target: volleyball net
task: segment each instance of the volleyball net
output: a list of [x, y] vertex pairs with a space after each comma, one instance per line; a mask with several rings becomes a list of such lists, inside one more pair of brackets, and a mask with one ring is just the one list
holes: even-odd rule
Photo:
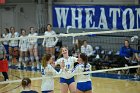
[[[73, 50], [74, 45], [75, 47], [76, 40], [77, 40], [81, 41], [80, 46], [83, 44], [82, 40], [86, 40], [88, 44], [92, 46], [93, 50], [92, 52], [92, 56], [89, 58], [89, 62], [92, 66], [92, 70], [94, 71], [72, 74], [74, 75], [99, 73], [115, 73], [115, 74], [119, 72], [117, 71], [122, 71], [122, 74], [130, 74], [134, 75], [135, 73], [139, 73], [137, 69], [140, 68], [140, 66], [138, 60], [137, 61], [135, 57], [130, 63], [131, 65], [124, 67], [119, 65], [119, 61], [124, 61], [118, 58], [120, 49], [124, 44], [124, 40], [129, 40], [130, 42], [131, 47], [138, 50], [140, 49], [140, 42], [139, 37], [140, 33], [140, 29], [130, 29], [126, 30], [118, 30], [102, 31], [98, 31], [96, 30], [92, 32], [86, 32], [86, 30], [78, 33], [60, 33], [55, 35], [49, 36], [45, 36], [43, 35], [26, 37], [22, 38], [23, 37], [11, 38], [6, 38], [8, 39], [1, 38], [0, 40], [1, 42], [11, 40], [16, 40], [29, 39], [29, 38], [34, 39], [38, 39], [38, 50], [39, 62], [41, 62], [42, 56], [46, 53], [45, 49], [46, 48], [42, 46], [43, 39], [45, 38], [54, 37], [58, 37], [58, 42], [55, 47], [55, 55], [56, 59], [55, 59], [56, 61], [59, 54], [61, 46], [67, 46], [69, 50], [69, 54], [72, 56], [77, 56], [76, 52], [77, 53], [80, 53], [80, 51]], [[0, 84], [11, 83], [20, 82], [22, 78], [27, 77], [31, 78], [31, 80], [38, 80], [42, 79], [40, 70], [34, 69], [34, 70], [30, 67], [32, 66], [31, 64], [26, 66], [26, 68], [24, 68], [23, 63], [19, 69], [17, 66], [19, 59], [20, 54], [16, 59], [17, 61], [12, 63], [10, 67], [9, 65], [9, 72], [8, 70], [9, 77], [9, 81], [4, 82], [0, 82]], [[53, 76], [54, 78], [63, 76], [63, 74], [59, 74], [61, 75], [57, 75]], [[29, 58], [27, 59], [30, 59], [30, 52], [28, 55]], [[61, 69], [56, 67], [55, 69], [57, 70]], [[71, 29], [76, 31], [78, 29]], [[140, 56], [139, 53], [138, 56]]]

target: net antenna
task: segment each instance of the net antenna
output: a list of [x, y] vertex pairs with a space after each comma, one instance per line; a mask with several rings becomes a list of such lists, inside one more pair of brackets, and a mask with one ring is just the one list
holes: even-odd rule
[[67, 26], [67, 35], [69, 33], [69, 29], [73, 28], [77, 28], [72, 26]]
[[[69, 33], [69, 29], [73, 28], [77, 28], [72, 26], [67, 26], [67, 35]], [[75, 38], [74, 40], [75, 37], [73, 35], [73, 39], [72, 43], [74, 44], [75, 42]]]

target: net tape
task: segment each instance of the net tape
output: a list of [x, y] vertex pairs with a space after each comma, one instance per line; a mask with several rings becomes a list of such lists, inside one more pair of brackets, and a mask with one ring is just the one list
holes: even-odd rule
[[65, 34], [61, 33], [58, 35], [53, 35], [47, 36], [41, 35], [43, 36], [33, 36], [23, 37], [9, 38], [0, 38], [0, 41], [15, 40], [18, 40], [28, 38], [26, 39], [33, 38], [42, 38], [55, 37], [67, 37], [72, 36], [70, 37], [82, 36], [96, 34], [107, 34], [116, 33], [120, 33], [129, 32], [140, 31], [140, 29], [128, 29], [126, 30], [114, 30], [104, 31], [100, 31], [96, 32], [98, 31], [94, 32], [85, 32], [84, 30], [84, 33], [73, 33]]
[[[77, 75], [85, 74], [98, 73], [110, 71], [114, 71], [123, 70], [134, 68], [140, 68], [140, 65], [136, 65], [138, 66], [133, 66], [123, 67], [117, 68], [105, 69], [93, 71], [90, 71], [78, 73], [69, 73], [65, 74], [67, 73], [63, 74], [60, 74], [51, 76], [52, 77], [56, 78], [66, 76], [67, 76], [71, 75], [69, 76], [74, 75], [72, 76]], [[0, 84], [14, 83], [17, 83], [22, 81], [22, 79], [18, 80], [12, 80], [0, 82]], [[41, 77], [29, 78], [32, 80], [40, 80], [46, 78], [46, 79], [50, 77], [50, 76], [45, 76], [47, 77]]]

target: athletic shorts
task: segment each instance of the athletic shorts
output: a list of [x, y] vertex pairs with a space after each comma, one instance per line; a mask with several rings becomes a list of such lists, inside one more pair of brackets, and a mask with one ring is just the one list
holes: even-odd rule
[[38, 47], [37, 43], [33, 44], [29, 44], [29, 49], [37, 48]]
[[24, 47], [20, 47], [20, 51], [24, 52], [28, 51], [28, 50], [27, 46], [26, 48]]
[[84, 92], [91, 90], [92, 90], [92, 85], [91, 81], [86, 81], [88, 82], [77, 82], [77, 89]]
[[17, 46], [10, 46], [8, 47], [15, 48], [20, 48]]
[[42, 93], [46, 93], [51, 92], [54, 90], [50, 90], [46, 91], [42, 91]]
[[65, 83], [69, 85], [74, 82], [75, 82], [74, 77], [73, 77], [69, 79], [67, 79], [60, 77], [60, 83]]

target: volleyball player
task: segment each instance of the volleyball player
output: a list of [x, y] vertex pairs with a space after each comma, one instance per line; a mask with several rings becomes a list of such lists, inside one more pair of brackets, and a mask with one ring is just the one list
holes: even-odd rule
[[23, 88], [23, 91], [20, 93], [39, 93], [37, 91], [31, 90], [31, 80], [28, 78], [23, 78], [21, 84]]
[[[18, 40], [10, 40], [9, 43], [9, 59], [12, 63], [12, 61], [16, 61], [16, 60], [18, 57], [19, 52], [18, 47], [18, 42], [19, 44]], [[16, 28], [12, 27], [10, 29], [10, 38], [15, 38], [19, 37], [19, 33], [15, 31], [15, 29]], [[19, 64], [18, 65], [19, 67]]]
[[[9, 57], [9, 40], [5, 40], [4, 42], [3, 40], [3, 44], [6, 50], [7, 61], [9, 59], [8, 55]], [[2, 38], [7, 39], [11, 38], [10, 37], [9, 29], [8, 28], [4, 28], [4, 33], [2, 34]]]
[[[58, 41], [58, 38], [56, 37], [46, 37], [48, 38], [44, 38], [42, 45], [46, 47], [46, 53], [52, 54], [54, 57], [55, 51], [55, 46]], [[52, 30], [52, 26], [53, 25], [49, 24], [47, 26], [47, 31], [45, 31], [44, 35], [47, 36], [49, 36], [56, 35], [55, 31]]]
[[42, 93], [54, 93], [54, 80], [52, 76], [51, 78], [52, 75], [57, 74], [58, 74], [62, 71], [61, 69], [59, 73], [55, 70], [51, 64], [53, 61], [53, 56], [52, 58], [51, 54], [47, 54], [43, 56], [42, 61], [41, 71], [42, 73], [42, 77], [50, 76], [51, 77], [46, 78], [42, 79], [42, 83], [41, 88]]
[[[72, 56], [69, 56], [68, 51], [69, 50], [65, 47], [62, 47], [60, 52], [63, 56], [63, 57], [59, 59], [55, 62], [56, 66], [57, 64], [61, 64], [63, 61], [65, 64], [65, 69], [66, 67], [65, 71], [66, 69], [65, 73], [70, 73], [74, 67], [74, 63], [77, 62], [77, 58]], [[73, 75], [68, 75], [70, 76], [66, 76], [60, 77], [61, 89], [61, 93], [68, 93], [68, 88], [70, 91], [70, 93], [75, 93], [76, 89], [74, 77]]]
[[19, 36], [23, 39], [20, 39], [19, 44], [20, 51], [20, 55], [19, 59], [20, 65], [22, 63], [24, 66], [25, 68], [26, 66], [27, 61], [28, 63], [28, 39], [26, 34], [26, 30], [25, 29], [21, 29], [21, 36]]
[[[39, 62], [38, 51], [37, 47], [38, 49], [37, 39], [35, 38], [29, 38], [28, 40], [29, 44], [29, 48], [30, 58], [32, 66], [32, 71], [34, 68], [34, 58], [36, 60], [37, 64], [37, 68], [39, 71], [40, 67], [39, 69]], [[30, 32], [28, 36], [30, 37], [34, 36], [38, 36], [38, 34], [39, 33], [35, 32], [34, 27], [30, 27]]]
[[[76, 93], [92, 93], [92, 84], [90, 76], [90, 74], [80, 74], [82, 75], [78, 75], [76, 76], [77, 86]], [[88, 58], [86, 54], [82, 53], [80, 54], [79, 54], [78, 58], [78, 62], [79, 64], [73, 69], [72, 73], [79, 73], [84, 72], [91, 71], [91, 66], [88, 62]]]

